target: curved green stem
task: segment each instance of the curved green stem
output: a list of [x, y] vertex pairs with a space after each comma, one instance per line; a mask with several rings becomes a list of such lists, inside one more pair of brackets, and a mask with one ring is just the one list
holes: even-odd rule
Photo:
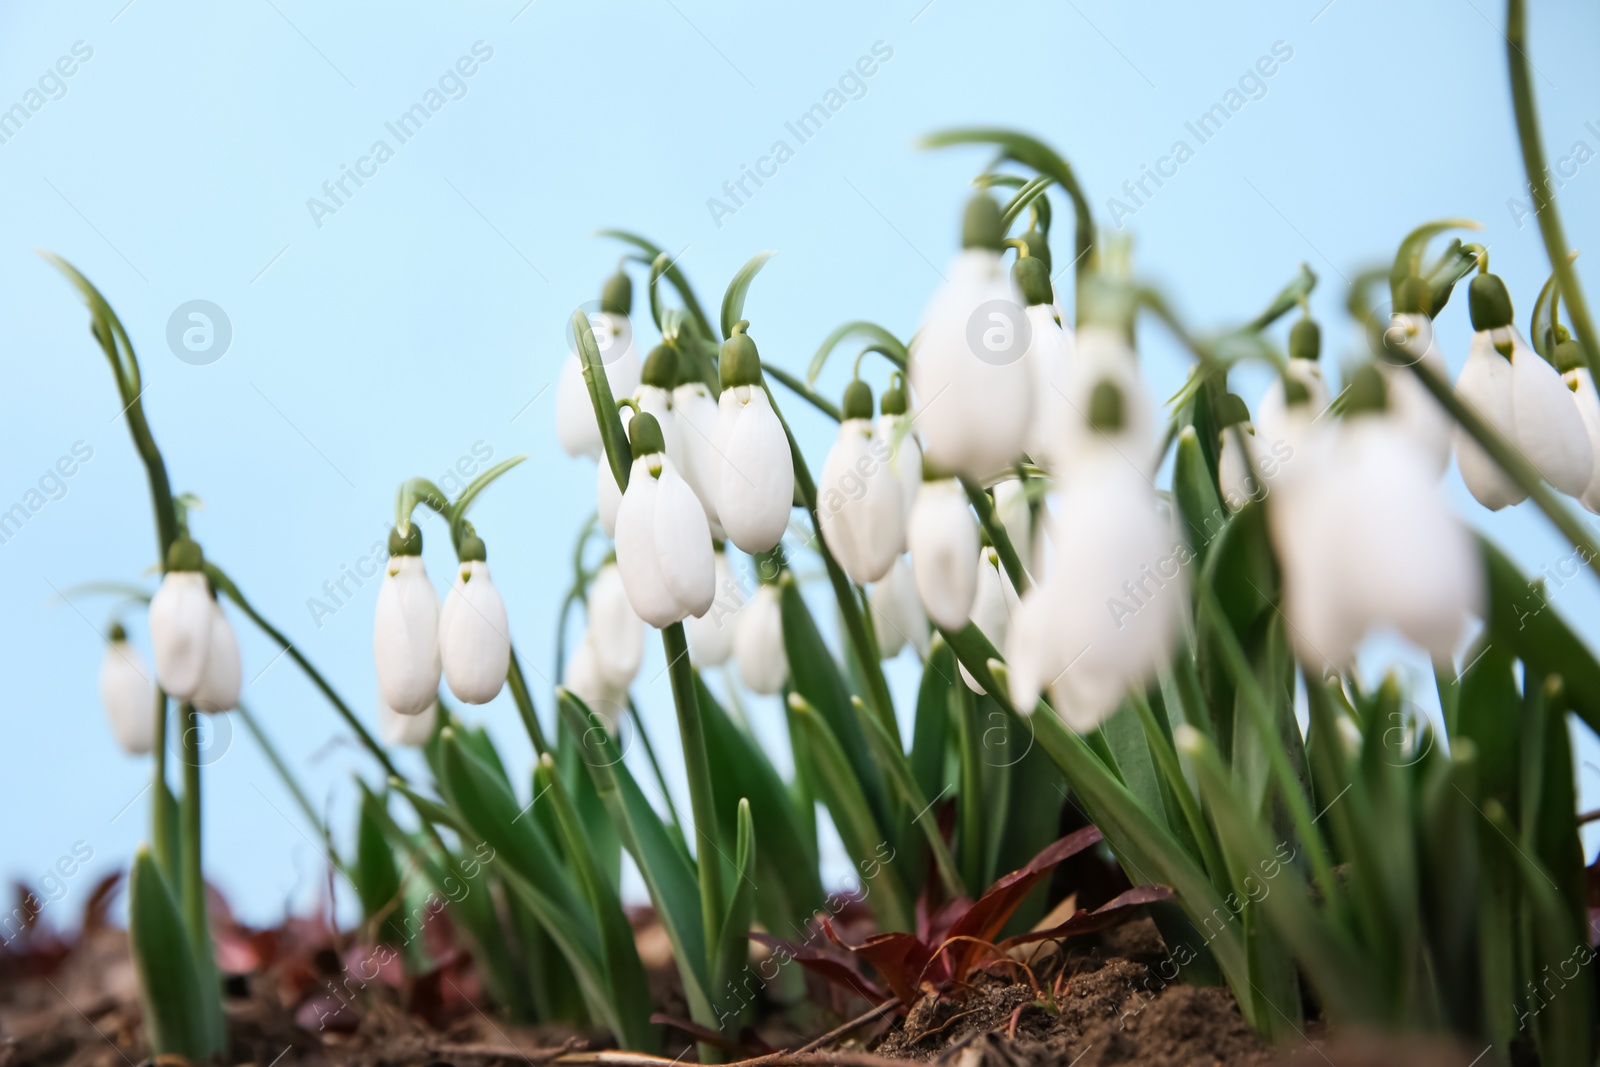
[[812, 390], [799, 380], [780, 368], [768, 365], [763, 365], [764, 374], [769, 375], [836, 422], [842, 421], [842, 413], [837, 406]]
[[1526, 174], [1534, 189], [1536, 216], [1546, 250], [1591, 374], [1600, 380], [1600, 344], [1575, 267], [1572, 263], [1546, 165], [1531, 82], [1526, 47], [1524, 0], [1508, 0], [1505, 36], [1513, 105], [1519, 144]]
[[996, 514], [992, 500], [986, 490], [962, 477], [961, 483], [1006, 572], [1015, 591], [1020, 595], [1032, 587], [1031, 580], [1010, 538], [1008, 532]]

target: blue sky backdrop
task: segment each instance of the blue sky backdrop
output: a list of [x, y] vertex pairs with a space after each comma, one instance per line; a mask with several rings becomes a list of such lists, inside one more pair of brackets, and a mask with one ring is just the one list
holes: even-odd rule
[[[592, 234], [603, 225], [638, 230], [675, 253], [708, 307], [750, 254], [776, 249], [746, 308], [765, 358], [798, 372], [834, 324], [865, 316], [907, 337], [956, 245], [958, 212], [984, 151], [917, 152], [913, 138], [945, 126], [994, 123], [1029, 131], [1057, 146], [1076, 166], [1102, 225], [1133, 234], [1136, 265], [1199, 327], [1250, 317], [1306, 261], [1323, 280], [1313, 299], [1335, 363], [1355, 339], [1341, 314], [1347, 278], [1385, 257], [1413, 224], [1446, 214], [1476, 217], [1523, 322], [1549, 269], [1524, 197], [1510, 114], [1498, 0], [1298, 0], [1225, 4], [923, 0], [759, 6], [700, 0], [309, 4], [303, 0], [101, 0], [1, 6], [0, 311], [6, 417], [0, 420], [0, 506], [39, 504], [0, 545], [0, 667], [6, 680], [0, 875], [35, 883], [62, 856], [94, 854], [45, 914], [73, 919], [97, 873], [125, 863], [146, 830], [146, 763], [116, 750], [97, 704], [96, 677], [112, 601], [57, 602], [55, 591], [101, 579], [150, 582], [156, 544], [144, 476], [78, 296], [33, 250], [61, 253], [99, 285], [125, 321], [144, 365], [145, 406], [177, 487], [204, 499], [192, 527], [208, 552], [372, 722], [371, 622], [378, 580], [365, 581], [330, 615], [308, 605], [367, 556], [390, 522], [397, 483], [530, 453], [474, 511], [542, 714], [550, 716], [555, 621], [573, 539], [593, 505], [593, 466], [563, 457], [554, 440], [553, 403], [568, 314], [597, 291], [622, 249]], [[252, 741], [237, 727], [206, 774], [207, 871], [246, 918], [263, 922], [314, 899], [325, 876], [316, 843]], [[1600, 220], [1599, 8], [1539, 0], [1530, 15], [1535, 84], [1571, 240], [1584, 249]], [[293, 664], [237, 616], [248, 701], [348, 838], [355, 773], [374, 770]], [[1445, 484], [1461, 511], [1531, 571], [1551, 568], [1555, 606], [1593, 642], [1600, 639], [1595, 579], [1558, 573], [1571, 551], [1529, 505], [1491, 516], [1473, 504], [1452, 467]], [[173, 312], [198, 299], [222, 308], [231, 336], [220, 360], [181, 360], [167, 341]], [[664, 749], [675, 748], [668, 688], [654, 647], [635, 692]], [[1187, 364], [1155, 328], [1141, 344], [1160, 396], [1172, 393]], [[520, 769], [530, 752], [506, 695], [480, 713]], [[1447, 360], [1458, 370], [1470, 335], [1463, 301], [1453, 301], [1439, 328]], [[832, 436], [822, 419], [792, 400], [786, 405], [815, 467]], [[1585, 735], [1579, 776], [1586, 805], [1600, 799], [1600, 754]], [[429, 526], [428, 567], [441, 586], [450, 564], [441, 530]], [[777, 704], [747, 701], [750, 718], [777, 746]], [[1367, 665], [1421, 664], [1379, 639]], [[1190, 129], [1217, 103], [1229, 109], [1222, 128]], [[46, 475], [73, 452], [91, 454], [59, 482]], [[909, 657], [892, 671], [899, 693], [915, 684]], [[849, 374], [841, 358], [822, 385], [837, 394]], [[1236, 387], [1253, 402], [1265, 382], [1243, 375]], [[1420, 704], [1436, 707], [1428, 676], [1416, 675]]]

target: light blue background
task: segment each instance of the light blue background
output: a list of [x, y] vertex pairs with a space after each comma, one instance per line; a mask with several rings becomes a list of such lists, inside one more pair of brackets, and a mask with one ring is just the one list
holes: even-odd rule
[[[1306, 261], [1324, 280], [1314, 299], [1336, 360], [1354, 339], [1340, 316], [1346, 276], [1386, 255], [1411, 225], [1442, 214], [1477, 217], [1524, 320], [1548, 267], [1532, 220], [1519, 227], [1506, 203], [1521, 190], [1495, 0], [1176, 3], [975, 4], [949, 0], [747, 6], [686, 0], [317, 5], [297, 0], [106, 0], [0, 8], [0, 107], [10, 107], [79, 40], [94, 54], [0, 151], [0, 346], [6, 411], [0, 421], [0, 511], [19, 500], [80, 439], [95, 455], [0, 551], [0, 673], [7, 691], [0, 747], [0, 874], [33, 881], [81, 840], [96, 856], [46, 915], [73, 919], [97, 873], [126, 862], [144, 827], [146, 766], [113, 747], [95, 693], [108, 601], [51, 604], [52, 589], [98, 579], [138, 580], [155, 561], [146, 484], [78, 296], [32, 249], [60, 252], [98, 284], [126, 322], [144, 364], [146, 408], [177, 488], [205, 499], [193, 527], [208, 551], [370, 719], [374, 686], [369, 636], [376, 581], [319, 628], [306, 603], [381, 536], [402, 478], [441, 475], [481, 440], [499, 457], [531, 454], [476, 510], [541, 712], [549, 717], [555, 611], [567, 583], [571, 540], [593, 505], [593, 466], [564, 458], [554, 442], [553, 391], [569, 311], [592, 297], [621, 250], [591, 233], [602, 225], [636, 229], [676, 252], [708, 308], [752, 252], [776, 249], [746, 308], [766, 357], [796, 372], [835, 323], [868, 316], [907, 337], [955, 244], [956, 215], [984, 151], [916, 152], [913, 137], [948, 125], [1003, 124], [1037, 133], [1071, 158], [1105, 223], [1107, 203], [1280, 40], [1294, 57], [1131, 221], [1138, 264], [1198, 326], [1246, 319]], [[207, 774], [207, 871], [246, 918], [264, 922], [320, 892], [323, 864], [283, 790], [243, 731]], [[325, 703], [268, 642], [241, 622], [248, 700], [347, 836], [354, 769], [372, 772]], [[1600, 123], [1600, 9], [1540, 1], [1531, 16], [1535, 81], [1553, 161]], [[1534, 571], [1567, 555], [1553, 529], [1527, 506], [1491, 517], [1471, 502], [1453, 469], [1445, 484], [1463, 513]], [[225, 308], [235, 333], [229, 352], [209, 367], [180, 362], [164, 343], [170, 312], [197, 297]], [[894, 55], [810, 142], [800, 145], [784, 130], [880, 40]], [[494, 55], [407, 145], [384, 130], [480, 40]], [[382, 137], [397, 154], [319, 228], [305, 202]], [[706, 201], [783, 138], [796, 155], [734, 215], [715, 224]], [[1585, 248], [1600, 219], [1600, 166], [1589, 164], [1560, 193], [1571, 240]], [[653, 648], [636, 692], [668, 755], [674, 750], [668, 689]], [[1554, 601], [1592, 641], [1600, 636], [1593, 576], [1579, 576]], [[1176, 388], [1185, 364], [1154, 328], [1143, 346], [1161, 396]], [[483, 714], [521, 769], [529, 750], [505, 695]], [[792, 399], [786, 404], [816, 468], [831, 436], [821, 419]], [[1439, 326], [1448, 362], [1459, 368], [1470, 329], [1458, 300]], [[434, 580], [449, 574], [441, 532], [427, 528]], [[1585, 803], [1600, 797], [1600, 767], [1583, 767]], [[769, 731], [777, 706], [751, 701], [750, 716]], [[1396, 654], [1381, 641], [1368, 661], [1374, 672]], [[828, 394], [843, 387], [843, 360], [824, 379]], [[901, 661], [894, 683], [905, 694], [914, 665]]]

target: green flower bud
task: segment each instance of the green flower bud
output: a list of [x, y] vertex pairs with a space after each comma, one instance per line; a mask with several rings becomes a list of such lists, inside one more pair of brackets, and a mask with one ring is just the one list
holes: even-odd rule
[[603, 285], [600, 298], [601, 310], [607, 313], [619, 315], [630, 315], [633, 295], [631, 278], [620, 268], [607, 278]]
[[486, 561], [486, 547], [483, 541], [474, 533], [468, 533], [462, 540], [458, 550], [458, 556], [461, 562]]
[[1038, 259], [1043, 263], [1047, 273], [1052, 271], [1052, 258], [1046, 234], [1037, 229], [1031, 229], [1024, 233], [1021, 239], [1027, 250], [1028, 257]]
[[761, 366], [757, 346], [746, 332], [749, 323], [742, 320], [734, 328], [733, 333], [721, 346], [719, 366], [722, 389], [728, 389], [742, 385], [754, 386], [761, 383]]
[[1052, 304], [1053, 300], [1052, 286], [1047, 266], [1043, 260], [1030, 255], [1017, 259], [1012, 269], [1012, 277], [1028, 306]]
[[998, 252], [1002, 249], [1005, 238], [1005, 227], [1001, 208], [997, 202], [986, 193], [979, 193], [969, 200], [965, 209], [962, 227], [962, 245], [964, 249], [982, 248]]
[[641, 383], [671, 391], [678, 384], [679, 356], [672, 348], [664, 344], [654, 347], [646, 358], [641, 369]]
[[873, 410], [871, 388], [864, 381], [854, 380], [845, 388], [842, 409], [843, 419], [871, 419]]
[[1558, 372], [1564, 374], [1569, 371], [1581, 368], [1585, 365], [1584, 354], [1580, 343], [1570, 337], [1559, 342], [1556, 346], [1553, 353], [1553, 362]]
[[1218, 404], [1215, 412], [1219, 427], [1224, 428], [1250, 421], [1250, 415], [1247, 404], [1237, 394], [1227, 393]]
[[1109, 434], [1120, 432], [1124, 425], [1124, 401], [1121, 391], [1116, 384], [1109, 379], [1102, 379], [1094, 386], [1090, 397], [1088, 417], [1089, 426], [1096, 431]]
[[664, 452], [664, 438], [658, 422], [655, 417], [647, 412], [641, 412], [633, 417], [629, 424], [628, 431], [634, 458], [660, 453]]
[[202, 548], [185, 534], [180, 536], [170, 547], [167, 554], [166, 572], [202, 572], [204, 562]]
[[1432, 309], [1432, 295], [1431, 288], [1425, 280], [1417, 276], [1407, 276], [1393, 291], [1393, 311], [1397, 313], [1430, 313]]
[[891, 387], [883, 393], [880, 402], [880, 412], [885, 415], [900, 416], [906, 413], [908, 405], [903, 383], [897, 374], [891, 381]]
[[1291, 330], [1289, 340], [1289, 353], [1291, 359], [1317, 360], [1320, 354], [1321, 334], [1319, 325], [1309, 317], [1304, 317], [1297, 322]]
[[1479, 331], [1497, 329], [1511, 325], [1513, 320], [1512, 302], [1504, 282], [1496, 275], [1481, 272], [1472, 281], [1469, 287], [1469, 304], [1470, 316], [1474, 330]]
[[415, 523], [410, 523], [408, 531], [405, 535], [401, 534], [398, 527], [391, 530], [388, 540], [389, 555], [394, 556], [420, 556], [422, 551], [422, 538], [420, 527]]
[[113, 643], [122, 642], [127, 641], [127, 634], [125, 629], [120, 622], [114, 622], [109, 629], [108, 640]]
[[1378, 368], [1372, 364], [1364, 364], [1353, 372], [1346, 394], [1346, 416], [1361, 413], [1381, 413], [1387, 409], [1387, 384]]

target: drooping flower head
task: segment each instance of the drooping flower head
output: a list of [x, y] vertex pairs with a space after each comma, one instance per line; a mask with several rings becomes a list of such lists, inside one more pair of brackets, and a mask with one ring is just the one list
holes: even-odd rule
[[[613, 397], [632, 396], [639, 387], [640, 361], [634, 346], [631, 322], [632, 284], [626, 273], [620, 269], [607, 279], [602, 289], [599, 313], [591, 317], [591, 328]], [[574, 350], [564, 361], [557, 387], [556, 412], [558, 441], [569, 456], [585, 455], [598, 459], [603, 456], [603, 444], [598, 424], [584, 378], [582, 361]]]
[[149, 628], [158, 681], [167, 694], [181, 702], [190, 702], [204, 680], [207, 659], [211, 649], [211, 628], [216, 612], [206, 577], [203, 572], [204, 558], [200, 546], [185, 535], [176, 540], [169, 550], [165, 576], [149, 607]]
[[872, 397], [870, 387], [857, 379], [846, 388], [839, 434], [825, 461], [817, 487], [818, 520], [824, 543], [853, 582], [862, 586], [882, 579], [904, 547], [906, 518], [902, 485], [890, 467], [889, 445], [876, 435], [872, 419]]
[[[788, 679], [789, 667], [784, 644], [780, 590], [776, 584], [763, 583], [740, 613], [734, 640], [734, 653], [740, 677], [746, 686], [755, 693], [769, 695], [778, 693]], [[780, 581], [793, 579], [784, 576]]]
[[439, 640], [439, 601], [421, 558], [422, 540], [420, 529], [413, 523], [407, 523], [404, 533], [397, 527], [389, 536], [390, 557], [379, 593], [374, 628], [374, 653], [380, 697], [389, 708], [401, 715], [420, 715], [436, 702], [442, 667]]
[[759, 353], [741, 321], [722, 347], [719, 366], [722, 387], [716, 429], [717, 475], [713, 492], [719, 519], [729, 539], [741, 550], [753, 554], [770, 550], [780, 541], [787, 527], [794, 496], [793, 460], [788, 438], [763, 386]]
[[131, 755], [143, 755], [150, 751], [153, 740], [155, 720], [155, 693], [154, 676], [138, 653], [128, 641], [125, 629], [119, 622], [112, 625], [99, 676], [99, 691], [102, 705], [114, 738], [123, 751]]
[[486, 545], [470, 528], [460, 543], [457, 577], [439, 617], [439, 645], [442, 670], [452, 693], [466, 704], [485, 704], [498, 695], [507, 678], [511, 649], [507, 614], [503, 600], [492, 581], [486, 559]]
[[715, 597], [715, 576], [710, 529], [698, 498], [678, 472], [665, 448], [656, 418], [643, 411], [631, 420], [629, 429], [634, 461], [616, 519], [617, 566], [627, 598], [637, 616], [654, 627], [664, 628], [687, 617], [704, 615]]

